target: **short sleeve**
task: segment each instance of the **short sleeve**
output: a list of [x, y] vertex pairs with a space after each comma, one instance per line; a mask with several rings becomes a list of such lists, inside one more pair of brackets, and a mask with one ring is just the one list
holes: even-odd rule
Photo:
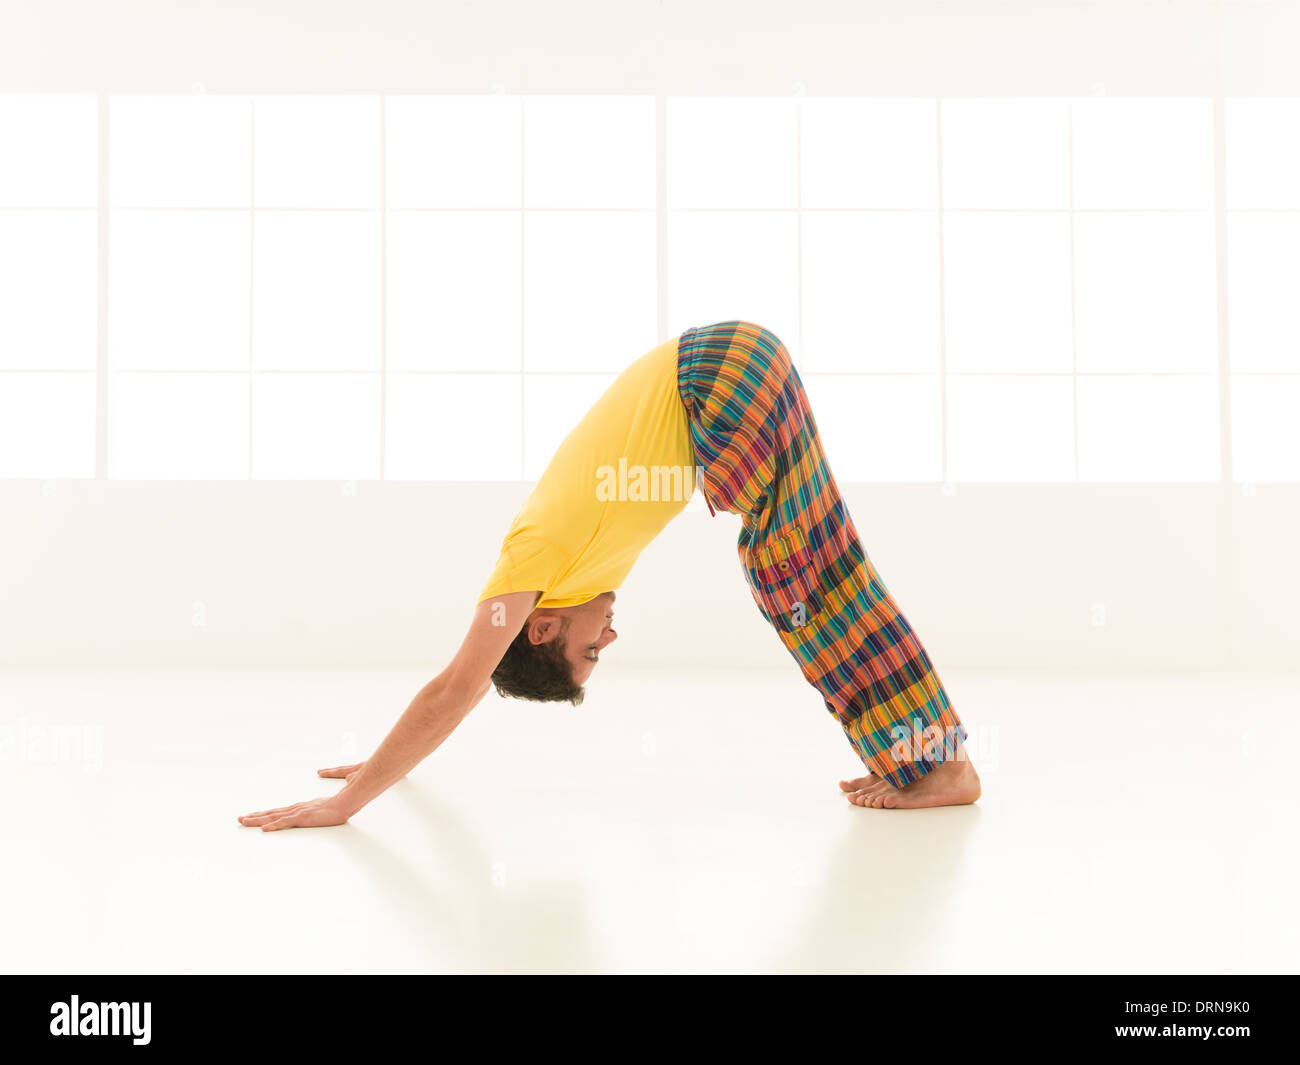
[[561, 548], [549, 541], [532, 537], [513, 537], [504, 542], [496, 565], [478, 599], [479, 603], [495, 596], [521, 591], [539, 591], [544, 596], [554, 585], [557, 576], [569, 560]]

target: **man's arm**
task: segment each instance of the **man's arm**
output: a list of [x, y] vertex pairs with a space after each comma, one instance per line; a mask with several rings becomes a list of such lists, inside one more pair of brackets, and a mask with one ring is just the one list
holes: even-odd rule
[[498, 596], [478, 604], [466, 638], [449, 665], [419, 691], [374, 754], [351, 775], [345, 787], [333, 796], [239, 817], [243, 825], [271, 830], [292, 827], [320, 827], [341, 824], [406, 774], [437, 748], [490, 689], [491, 675], [530, 613], [539, 593], [531, 590]]
[[447, 668], [420, 690], [380, 746], [336, 797], [348, 818], [404, 776], [437, 748], [491, 688], [490, 676], [525, 621], [537, 597], [537, 592], [522, 592], [496, 597], [479, 604], [463, 644]]

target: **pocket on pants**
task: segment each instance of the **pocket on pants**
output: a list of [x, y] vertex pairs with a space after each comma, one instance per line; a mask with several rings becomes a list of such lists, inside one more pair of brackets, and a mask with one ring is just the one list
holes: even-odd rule
[[806, 533], [801, 527], [793, 526], [747, 550], [746, 571], [751, 590], [763, 614], [779, 631], [788, 632], [803, 628], [816, 613], [814, 565]]

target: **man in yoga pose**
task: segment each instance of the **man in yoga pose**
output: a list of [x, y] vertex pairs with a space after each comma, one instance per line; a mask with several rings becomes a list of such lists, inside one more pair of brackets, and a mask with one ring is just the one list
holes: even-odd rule
[[922, 645], [866, 555], [826, 460], [799, 375], [780, 339], [754, 322], [731, 320], [688, 330], [644, 354], [619, 376], [563, 441], [507, 531], [496, 566], [481, 594], [466, 638], [448, 666], [419, 692], [373, 755], [361, 764], [318, 770], [320, 776], [346, 779], [336, 795], [239, 817], [240, 824], [265, 830], [342, 824], [436, 749], [494, 684], [502, 696], [579, 703], [602, 650], [618, 637], [611, 625], [615, 593], [642, 550], [689, 501], [697, 467], [709, 511], [726, 510], [743, 516], [737, 548], [755, 603], [841, 726], [868, 773], [838, 785], [851, 803], [877, 809], [970, 804], [980, 796], [979, 779], [962, 745], [967, 736]]

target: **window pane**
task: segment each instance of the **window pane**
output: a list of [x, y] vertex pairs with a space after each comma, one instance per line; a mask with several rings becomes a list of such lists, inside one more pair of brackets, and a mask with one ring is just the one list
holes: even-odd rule
[[432, 374], [392, 374], [388, 379], [385, 469], [389, 480], [521, 480], [521, 384], [518, 375]]
[[97, 356], [97, 223], [95, 211], [22, 211], [0, 211], [0, 369], [94, 369]]
[[1052, 99], [954, 99], [941, 102], [943, 190], [945, 208], [1013, 208], [1066, 209], [1069, 201], [1068, 145], [1068, 103]]
[[94, 373], [34, 373], [4, 372], [0, 375], [0, 478], [89, 478], [95, 476], [96, 386]]
[[930, 208], [937, 206], [937, 105], [934, 99], [867, 99], [820, 97], [801, 100], [800, 139], [801, 154], [800, 194], [803, 207]]
[[380, 221], [379, 212], [257, 212], [254, 233], [254, 365], [260, 369], [378, 369], [380, 362]]
[[1219, 479], [1218, 407], [1214, 378], [1202, 377], [1083, 376], [1078, 379], [1079, 463], [1081, 481], [1122, 482], [1148, 481], [1169, 482], [1212, 481]]
[[657, 268], [655, 248], [655, 218], [652, 212], [556, 212], [528, 213], [525, 218], [525, 285], [524, 292], [525, 364], [529, 370], [619, 370], [655, 344]]
[[387, 200], [389, 208], [418, 207], [520, 207], [522, 191], [521, 162], [521, 99], [501, 96], [389, 96], [385, 98], [385, 128]]
[[654, 208], [656, 200], [655, 99], [649, 96], [531, 96], [524, 99], [525, 206], [558, 208], [571, 207]]
[[1230, 358], [1234, 370], [1300, 372], [1300, 319], [1295, 311], [1300, 293], [1300, 213], [1229, 213], [1228, 220]]
[[521, 364], [521, 283], [522, 229], [519, 212], [485, 211], [390, 212], [388, 217], [387, 328], [387, 364], [390, 369], [519, 369]]
[[1080, 100], [1073, 103], [1074, 206], [1079, 209], [1148, 208], [1213, 208], [1212, 105], [1208, 99], [1110, 98]]
[[948, 478], [952, 481], [981, 482], [1062, 482], [1074, 480], [1072, 381], [1070, 377], [1002, 376], [989, 377], [954, 375], [947, 380]]
[[247, 370], [249, 363], [249, 215], [244, 212], [190, 212], [185, 211], [115, 211], [110, 248], [110, 364], [119, 369]]
[[940, 481], [942, 474], [942, 423], [938, 375], [912, 376], [862, 375], [852, 376], [809, 373], [802, 375], [827, 460], [836, 481], [885, 482]]
[[1225, 103], [1226, 141], [1226, 187], [1227, 203], [1230, 208], [1300, 208], [1300, 97], [1228, 99]]
[[1261, 376], [1234, 376], [1231, 383], [1231, 401], [1233, 429], [1233, 481], [1238, 482], [1300, 482], [1300, 419], [1295, 416], [1300, 407], [1300, 376]]
[[253, 476], [258, 479], [377, 479], [380, 471], [380, 383], [378, 374], [270, 373], [253, 375]]
[[371, 208], [379, 206], [381, 165], [379, 97], [373, 96], [286, 96], [257, 97], [254, 107], [254, 202], [257, 207]]
[[667, 203], [669, 208], [768, 208], [797, 206], [797, 157], [796, 104], [794, 98], [696, 97], [668, 97], [667, 102]]
[[98, 105], [94, 94], [70, 93], [0, 93], [0, 194], [0, 207], [96, 207], [98, 195]]
[[937, 372], [939, 365], [939, 249], [937, 215], [933, 212], [823, 212], [805, 214], [802, 219], [802, 366], [811, 371], [888, 371]]
[[946, 364], [950, 372], [1070, 372], [1072, 365], [1070, 252], [1069, 217], [1063, 213], [948, 213], [944, 217], [944, 288]]
[[668, 221], [668, 311], [670, 330], [675, 335], [688, 328], [734, 319], [754, 321], [777, 333], [797, 361], [799, 320], [798, 291], [798, 222], [796, 213], [757, 212], [700, 212], [671, 212]]
[[1075, 218], [1077, 365], [1082, 372], [1131, 371], [1155, 372], [1212, 370], [1217, 360], [1214, 227], [1210, 213], [1172, 213], [1083, 214]]
[[615, 378], [617, 374], [564, 374], [546, 376], [526, 375], [524, 379], [524, 479], [531, 481], [538, 479], [560, 444]]
[[249, 386], [247, 373], [125, 373], [112, 375], [109, 403], [109, 476], [116, 479], [244, 479], [248, 474]]
[[205, 95], [112, 96], [111, 100], [110, 149], [110, 196], [115, 207], [248, 207], [251, 202], [251, 103], [249, 98]]

